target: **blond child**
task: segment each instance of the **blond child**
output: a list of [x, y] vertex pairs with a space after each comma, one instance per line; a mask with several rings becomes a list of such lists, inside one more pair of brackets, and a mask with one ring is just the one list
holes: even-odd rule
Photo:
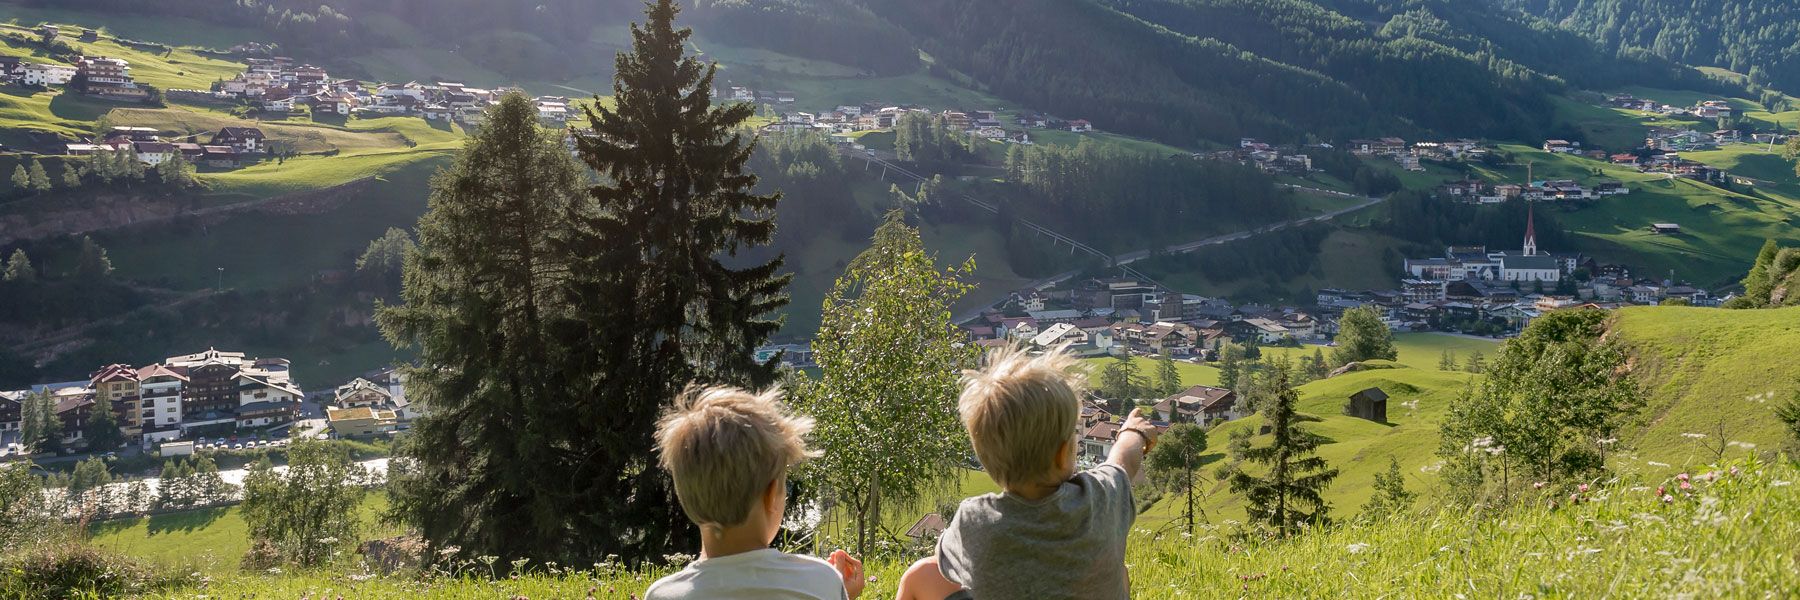
[[780, 390], [772, 389], [755, 394], [736, 388], [712, 387], [687, 389], [660, 422], [656, 437], [662, 467], [672, 475], [681, 507], [701, 531], [701, 557], [680, 571], [654, 582], [645, 593], [646, 600], [709, 598], [752, 600], [771, 599], [849, 600], [859, 596], [865, 584], [861, 563], [840, 549], [827, 561], [809, 556], [787, 554], [769, 547], [785, 515], [787, 469], [810, 456], [802, 440], [814, 425], [809, 418], [790, 415], [782, 405]]
[[1130, 482], [1138, 476], [1145, 454], [1159, 432], [1135, 409], [1124, 422], [1106, 463], [1092, 469], [1076, 472], [1080, 399], [1084, 384], [1073, 358], [1059, 350], [1033, 357], [1014, 347], [993, 354], [986, 369], [966, 372], [958, 409], [978, 457], [989, 475], [1005, 492], [964, 499], [940, 541], [936, 556], [918, 561], [903, 576], [897, 596], [902, 599], [933, 600], [975, 597], [984, 600], [1008, 598], [1129, 598], [1129, 585], [1124, 562], [1127, 535], [1136, 516]]

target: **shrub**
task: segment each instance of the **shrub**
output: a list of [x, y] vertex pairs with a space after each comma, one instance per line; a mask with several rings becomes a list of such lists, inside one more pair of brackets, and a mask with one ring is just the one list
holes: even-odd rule
[[0, 596], [11, 598], [43, 598], [48, 599], [101, 597], [108, 598], [148, 593], [194, 584], [190, 576], [159, 571], [125, 558], [105, 553], [80, 543], [45, 543], [0, 561]]

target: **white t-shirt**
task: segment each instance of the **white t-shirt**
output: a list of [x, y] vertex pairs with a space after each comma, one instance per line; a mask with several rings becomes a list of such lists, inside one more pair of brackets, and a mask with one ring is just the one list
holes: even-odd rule
[[773, 549], [764, 549], [732, 555], [698, 560], [680, 571], [655, 581], [645, 593], [645, 600], [721, 599], [740, 600], [849, 600], [840, 575], [830, 563], [815, 557], [789, 554]]

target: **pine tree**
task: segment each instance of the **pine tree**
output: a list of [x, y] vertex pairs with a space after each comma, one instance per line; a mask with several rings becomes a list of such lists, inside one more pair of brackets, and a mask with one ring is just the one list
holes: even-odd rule
[[758, 362], [753, 351], [781, 326], [774, 312], [787, 303], [782, 259], [748, 260], [741, 253], [770, 244], [775, 228], [773, 213], [780, 196], [753, 193], [758, 177], [744, 170], [755, 144], [740, 131], [754, 109], [743, 103], [715, 106], [710, 100], [716, 68], [685, 54], [691, 30], [674, 28], [678, 10], [672, 0], [660, 0], [647, 6], [647, 24], [632, 28], [633, 50], [617, 57], [612, 107], [596, 101], [586, 113], [596, 134], [579, 140], [580, 156], [604, 181], [589, 190], [594, 203], [575, 215], [575, 233], [562, 243], [578, 260], [570, 270], [582, 322], [588, 326], [580, 344], [593, 350], [561, 368], [588, 377], [580, 397], [597, 399], [587, 417], [603, 425], [592, 444], [627, 449], [589, 457], [575, 494], [594, 506], [584, 559], [614, 553], [634, 559], [693, 549], [697, 534], [678, 507], [670, 479], [653, 465], [651, 437], [660, 409], [683, 387], [693, 382], [761, 388], [777, 381], [776, 359]]
[[31, 192], [31, 179], [25, 165], [22, 163], [16, 166], [10, 180], [13, 190], [19, 194], [25, 194]]
[[508, 94], [484, 116], [484, 126], [469, 138], [451, 166], [432, 179], [427, 213], [418, 221], [416, 249], [406, 258], [401, 305], [377, 305], [377, 323], [395, 346], [417, 348], [421, 367], [408, 370], [408, 396], [429, 408], [397, 451], [409, 464], [391, 474], [389, 516], [416, 528], [436, 548], [459, 546], [467, 556], [527, 557], [576, 564], [573, 558], [600, 558], [587, 549], [607, 547], [630, 533], [599, 516], [612, 504], [626, 504], [624, 493], [601, 494], [584, 486], [630, 491], [632, 481], [615, 473], [584, 471], [582, 466], [630, 447], [636, 460], [650, 466], [649, 423], [635, 423], [647, 439], [641, 447], [599, 445], [606, 432], [625, 424], [611, 421], [603, 405], [609, 398], [580, 389], [578, 379], [591, 371], [564, 370], [557, 362], [568, 356], [601, 351], [604, 340], [557, 336], [558, 323], [573, 325], [575, 309], [566, 293], [571, 259], [550, 241], [567, 235], [568, 218], [580, 199], [580, 172], [566, 150], [538, 127], [535, 107], [521, 94]]
[[955, 408], [960, 387], [960, 369], [974, 367], [978, 357], [951, 322], [952, 305], [972, 287], [966, 281], [975, 268], [972, 261], [940, 271], [918, 234], [893, 210], [876, 232], [871, 246], [852, 261], [827, 298], [818, 335], [813, 340], [814, 358], [821, 372], [819, 378], [800, 385], [799, 405], [818, 422], [812, 436], [821, 456], [808, 470], [827, 486], [854, 519], [858, 554], [865, 553], [884, 506], [906, 506], [937, 485], [953, 480], [968, 455], [968, 442]]
[[1475, 374], [1479, 374], [1485, 371], [1485, 357], [1483, 353], [1479, 351], [1472, 351], [1464, 363], [1464, 371]]
[[100, 281], [111, 275], [113, 268], [106, 250], [88, 236], [83, 236], [76, 268], [77, 276], [88, 281]]
[[1149, 454], [1147, 464], [1151, 471], [1168, 477], [1172, 476], [1184, 492], [1186, 503], [1182, 515], [1187, 533], [1191, 535], [1195, 524], [1196, 507], [1194, 493], [1196, 485], [1196, 473], [1202, 463], [1201, 456], [1205, 453], [1207, 445], [1206, 430], [1196, 424], [1178, 423], [1173, 425], [1159, 437], [1158, 442]]
[[30, 186], [33, 191], [41, 193], [52, 190], [52, 184], [41, 162], [34, 159], [30, 161], [28, 176]]
[[0, 280], [26, 282], [36, 280], [36, 271], [25, 251], [20, 247], [14, 251], [8, 259], [4, 273]]
[[1374, 477], [1374, 494], [1360, 509], [1360, 518], [1372, 520], [1385, 519], [1402, 514], [1412, 506], [1417, 494], [1405, 489], [1404, 478], [1396, 459], [1391, 456], [1389, 469], [1384, 473], [1377, 473]]
[[1743, 296], [1752, 307], [1761, 307], [1769, 303], [1774, 281], [1770, 274], [1770, 270], [1779, 252], [1779, 246], [1774, 239], [1768, 239], [1759, 251], [1752, 268], [1742, 281], [1745, 291]]
[[161, 183], [178, 189], [190, 187], [194, 184], [193, 173], [193, 167], [180, 152], [177, 152], [156, 167], [157, 174]]
[[126, 441], [120, 427], [118, 417], [109, 400], [99, 399], [91, 409], [87, 421], [83, 427], [83, 436], [89, 451], [101, 452], [115, 450]]
[[1102, 397], [1112, 401], [1112, 410], [1117, 414], [1127, 414], [1135, 401], [1149, 385], [1142, 375], [1135, 361], [1126, 356], [1119, 356], [1105, 365], [1100, 375], [1099, 387], [1096, 391]]
[[1455, 354], [1449, 350], [1444, 350], [1441, 355], [1437, 370], [1446, 371], [1457, 371], [1459, 367]]
[[1309, 363], [1307, 366], [1311, 379], [1315, 380], [1324, 379], [1330, 375], [1331, 369], [1330, 365], [1327, 361], [1321, 349], [1316, 347]]
[[1156, 391], [1159, 395], [1168, 396], [1181, 392], [1184, 388], [1180, 374], [1172, 358], [1167, 355], [1157, 355]]
[[1243, 351], [1238, 345], [1227, 342], [1219, 347], [1218, 353], [1219, 387], [1236, 391], [1244, 378]]
[[1333, 354], [1333, 364], [1339, 366], [1355, 362], [1375, 359], [1396, 360], [1397, 352], [1393, 344], [1392, 331], [1382, 322], [1374, 306], [1363, 306], [1346, 310], [1339, 321], [1339, 332], [1336, 339], [1338, 345]]
[[21, 432], [20, 441], [21, 445], [33, 452], [55, 452], [62, 449], [61, 423], [55, 413], [55, 401], [47, 390], [42, 392], [28, 395], [22, 404]]
[[1322, 439], [1305, 430], [1300, 423], [1308, 418], [1296, 412], [1297, 394], [1288, 383], [1285, 373], [1274, 371], [1269, 382], [1259, 388], [1258, 393], [1267, 395], [1265, 415], [1272, 437], [1271, 444], [1244, 450], [1242, 463], [1261, 465], [1266, 469], [1260, 476], [1247, 471], [1241, 463], [1230, 469], [1228, 480], [1232, 492], [1245, 495], [1250, 519], [1274, 529], [1284, 538], [1305, 526], [1323, 524], [1328, 521], [1329, 504], [1322, 499], [1322, 492], [1340, 472], [1328, 466], [1324, 459], [1314, 454]]
[[73, 159], [66, 159], [64, 165], [61, 176], [62, 186], [71, 189], [79, 188], [82, 184], [81, 169], [80, 163]]

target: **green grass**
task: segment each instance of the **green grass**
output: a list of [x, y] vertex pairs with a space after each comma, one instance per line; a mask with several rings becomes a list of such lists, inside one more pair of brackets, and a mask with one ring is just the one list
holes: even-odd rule
[[[1395, 335], [1399, 361], [1384, 364], [1394, 367], [1351, 373], [1299, 386], [1301, 412], [1321, 418], [1307, 427], [1331, 440], [1318, 453], [1342, 472], [1336, 483], [1327, 490], [1326, 497], [1339, 511], [1354, 509], [1369, 497], [1374, 473], [1387, 467], [1389, 456], [1399, 460], [1414, 490], [1434, 486], [1438, 427], [1445, 410], [1473, 376], [1465, 373], [1437, 371], [1436, 366], [1444, 350], [1457, 354], [1459, 361], [1477, 350], [1492, 359], [1499, 346], [1495, 341], [1432, 333], [1406, 333]], [[1380, 387], [1390, 395], [1387, 424], [1378, 424], [1341, 415], [1341, 408], [1351, 394], [1370, 387]], [[1218, 486], [1209, 487], [1205, 505], [1216, 521], [1223, 518], [1243, 519], [1241, 501]], [[1209, 429], [1210, 451], [1204, 459], [1209, 463], [1224, 459], [1223, 447], [1230, 430], [1257, 427], [1262, 421], [1258, 415]], [[1212, 364], [1176, 363], [1185, 385], [1218, 385], [1218, 369]], [[1283, 355], [1296, 362], [1303, 356], [1312, 356], [1316, 346], [1297, 348], [1261, 348], [1265, 359]], [[1167, 501], [1147, 514], [1150, 519], [1168, 519], [1178, 514], [1178, 509]], [[1146, 375], [1154, 373], [1154, 364], [1135, 358]], [[1086, 361], [1098, 367], [1113, 359], [1099, 358]], [[1332, 349], [1323, 349], [1328, 358]]]
[[[140, 83], [167, 89], [207, 89], [214, 81], [236, 77], [245, 67], [240, 63], [199, 54], [188, 48], [173, 48], [166, 54], [154, 54], [149, 51], [122, 45], [112, 38], [104, 37], [95, 42], [82, 42], [78, 40], [79, 30], [65, 26], [63, 40], [85, 56], [103, 56], [125, 59], [131, 64], [131, 76]], [[26, 27], [0, 25], [0, 29], [15, 33], [34, 34]], [[8, 52], [16, 53], [23, 51], [8, 40]]]
[[[1634, 355], [1633, 366], [1649, 398], [1641, 430], [1625, 440], [1635, 447], [1638, 460], [1661, 462], [1677, 466], [1710, 463], [1716, 456], [1702, 445], [1717, 443], [1721, 427], [1732, 446], [1727, 446], [1727, 456], [1771, 456], [1784, 440], [1782, 424], [1773, 417], [1774, 408], [1800, 393], [1800, 367], [1788, 358], [1800, 353], [1800, 308], [1738, 310], [1668, 307], [1643, 307], [1618, 310], [1612, 329]], [[1689, 433], [1709, 436], [1700, 440], [1682, 436]]]
[[[1653, 497], [1653, 487], [1675, 483], [1664, 477], [1634, 478], [1598, 487], [1572, 505], [1565, 490], [1550, 491], [1500, 512], [1428, 507], [1399, 517], [1312, 531], [1290, 541], [1244, 542], [1229, 539], [1230, 525], [1205, 525], [1190, 538], [1171, 532], [1157, 533], [1141, 520], [1128, 539], [1125, 562], [1131, 574], [1133, 599], [1270, 597], [1275, 598], [1646, 598], [1650, 597], [1761, 598], [1800, 587], [1800, 563], [1790, 543], [1800, 535], [1800, 495], [1792, 483], [1800, 474], [1791, 463], [1740, 466], [1738, 475], [1725, 474], [1665, 503]], [[667, 569], [583, 570], [559, 575], [531, 574], [507, 579], [508, 565], [498, 565], [498, 581], [482, 575], [420, 581], [399, 577], [369, 579], [339, 570], [271, 576], [243, 573], [217, 576], [200, 587], [163, 591], [152, 598], [293, 598], [300, 597], [425, 598], [509, 597], [622, 599], [636, 597]], [[867, 557], [866, 568], [872, 579], [862, 598], [892, 598], [900, 575], [914, 556]], [[1044, 564], [1032, 568], [1053, 569], [1071, 566]]]
[[[160, 566], [194, 570], [205, 574], [224, 575], [238, 572], [240, 561], [250, 544], [247, 526], [237, 506], [176, 512], [153, 516], [102, 522], [94, 525], [91, 531], [91, 543], [99, 548], [140, 559]], [[379, 525], [377, 519], [387, 505], [387, 497], [377, 490], [366, 497], [360, 510], [364, 539], [374, 539], [394, 535], [392, 528]]]

